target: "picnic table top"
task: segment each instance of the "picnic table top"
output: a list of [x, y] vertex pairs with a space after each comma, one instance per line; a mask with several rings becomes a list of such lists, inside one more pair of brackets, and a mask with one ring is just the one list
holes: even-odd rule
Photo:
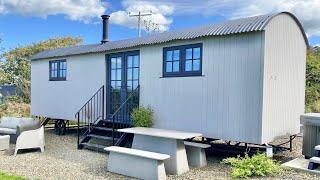
[[135, 128], [129, 128], [121, 129], [117, 130], [120, 132], [136, 134], [141, 135], [157, 137], [172, 139], [177, 139], [182, 140], [192, 138], [199, 136], [203, 136], [202, 135], [201, 133], [197, 133], [180, 131], [163, 129], [151, 128], [137, 127], [133, 127]]

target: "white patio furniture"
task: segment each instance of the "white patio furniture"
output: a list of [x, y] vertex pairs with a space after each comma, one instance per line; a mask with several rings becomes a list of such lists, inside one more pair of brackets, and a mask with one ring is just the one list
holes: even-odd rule
[[33, 118], [26, 118], [6, 117], [2, 117], [0, 121], [0, 135], [10, 135], [10, 143], [16, 143], [16, 140], [17, 138], [23, 131], [32, 130], [40, 128], [40, 124], [38, 120], [36, 120]]
[[108, 171], [124, 175], [141, 179], [152, 180], [166, 180], [166, 174], [164, 164], [164, 160], [165, 160], [171, 157], [169, 155], [151, 152], [140, 150], [120, 147], [114, 146], [105, 148], [105, 150], [110, 152], [108, 160]]
[[187, 157], [184, 143], [184, 139], [194, 138], [195, 137], [203, 135], [199, 133], [192, 133], [179, 131], [150, 128], [135, 127], [135, 128], [118, 129], [119, 132], [130, 133], [134, 134], [134, 137], [132, 145], [132, 149], [137, 149], [154, 152], [166, 154], [170, 155], [170, 158], [164, 161], [166, 172], [169, 174], [181, 174], [187, 172], [189, 169]]
[[5, 136], [0, 136], [0, 151], [9, 149], [9, 144], [10, 136], [8, 135], [3, 135]]
[[313, 157], [309, 159], [309, 163], [308, 168], [309, 170], [313, 170], [319, 167], [320, 163], [320, 157]]
[[186, 148], [187, 157], [189, 165], [193, 167], [205, 167], [207, 164], [206, 156], [205, 151], [205, 149], [210, 147], [210, 145], [206, 144], [190, 142], [185, 141], [184, 143]]
[[18, 150], [24, 149], [39, 148], [40, 148], [41, 152], [44, 152], [45, 141], [44, 136], [44, 128], [42, 125], [41, 128], [34, 130], [25, 131], [20, 134], [17, 139], [14, 156], [15, 155], [16, 157]]

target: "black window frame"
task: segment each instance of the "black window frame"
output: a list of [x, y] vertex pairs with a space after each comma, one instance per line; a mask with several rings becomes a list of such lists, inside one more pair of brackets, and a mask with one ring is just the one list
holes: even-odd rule
[[[66, 59], [61, 59], [63, 60], [55, 60], [49, 61], [49, 81], [66, 81], [67, 73], [67, 64]], [[57, 63], [57, 77], [52, 77], [52, 73], [50, 72], [54, 71], [52, 69], [52, 65], [53, 63]], [[60, 73], [61, 70], [65, 70], [65, 75], [63, 78], [62, 75]], [[65, 69], [62, 69], [61, 66], [62, 63], [66, 63], [66, 65]]]
[[[163, 77], [179, 77], [198, 76], [202, 76], [202, 64], [203, 48], [203, 44], [201, 43], [195, 43], [197, 44], [192, 44], [176, 46], [166, 47], [163, 48]], [[187, 71], [185, 70], [186, 56], [186, 49], [190, 49], [191, 48], [200, 48], [200, 63], [199, 67], [200, 67], [199, 71]], [[167, 72], [166, 69], [167, 52], [169, 51], [173, 51], [175, 50], [179, 50], [180, 52], [180, 56], [179, 71], [177, 72]]]

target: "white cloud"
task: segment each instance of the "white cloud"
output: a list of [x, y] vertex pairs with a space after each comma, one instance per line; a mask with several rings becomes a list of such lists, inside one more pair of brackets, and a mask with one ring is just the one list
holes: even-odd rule
[[261, 0], [251, 0], [245, 1], [243, 5], [238, 6], [234, 12], [230, 14], [230, 18], [235, 18], [255, 15], [268, 13], [272, 12], [287, 11], [291, 12], [296, 15], [303, 25], [305, 30], [309, 36], [320, 36], [320, 15], [319, 17], [320, 1], [318, 0], [267, 0], [269, 1]]
[[174, 10], [174, 16], [193, 15], [197, 16], [218, 15], [223, 16], [229, 19], [251, 16], [270, 13], [274, 12], [287, 11], [294, 13], [302, 23], [309, 37], [310, 36], [320, 36], [320, 17], [319, 13], [320, 5], [320, 0], [203, 0], [196, 2], [193, 0], [161, 0], [163, 1], [155, 0], [145, 0], [145, 2], [151, 3], [157, 7], [160, 5], [166, 5], [172, 7]]
[[[133, 17], [129, 17], [128, 13], [136, 14], [140, 11], [142, 13], [147, 13], [152, 12], [152, 15], [143, 17], [143, 20], [150, 21], [157, 24], [160, 32], [168, 30], [171, 23], [172, 23], [172, 19], [167, 16], [169, 16], [173, 14], [173, 7], [167, 4], [157, 3], [145, 1], [140, 1], [126, 0], [122, 2], [122, 6], [124, 7], [124, 10], [118, 11], [115, 12], [110, 15], [111, 16], [110, 21], [111, 23], [120, 25], [125, 26], [131, 28], [137, 28], [137, 18]], [[145, 29], [145, 27], [142, 21], [142, 28]]]
[[101, 3], [100, 0], [0, 0], [0, 14], [18, 14], [28, 16], [32, 16], [45, 18], [50, 15], [56, 15], [61, 14], [66, 16], [66, 18], [73, 20], [77, 20], [85, 22], [85, 23], [90, 22], [97, 18], [101, 15], [104, 14], [105, 10], [106, 3]]

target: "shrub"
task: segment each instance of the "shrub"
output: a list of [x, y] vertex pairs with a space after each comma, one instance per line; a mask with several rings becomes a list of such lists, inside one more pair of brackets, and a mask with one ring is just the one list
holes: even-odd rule
[[320, 113], [318, 112], [320, 112], [320, 100], [318, 100], [314, 102], [312, 108], [312, 112]]
[[247, 178], [253, 176], [266, 176], [270, 175], [272, 176], [278, 174], [281, 170], [281, 168], [279, 164], [275, 161], [270, 158], [267, 157], [263, 154], [259, 153], [250, 157], [246, 154], [243, 158], [239, 156], [235, 159], [234, 157], [225, 159], [221, 162], [224, 164], [230, 164], [232, 167], [231, 176], [234, 178]]
[[0, 118], [4, 116], [22, 117], [29, 117], [30, 115], [30, 105], [25, 103], [13, 101], [6, 100], [3, 104], [0, 104]]
[[132, 111], [131, 116], [132, 122], [134, 127], [151, 127], [153, 124], [153, 110], [151, 108], [139, 107], [140, 108], [136, 108]]

